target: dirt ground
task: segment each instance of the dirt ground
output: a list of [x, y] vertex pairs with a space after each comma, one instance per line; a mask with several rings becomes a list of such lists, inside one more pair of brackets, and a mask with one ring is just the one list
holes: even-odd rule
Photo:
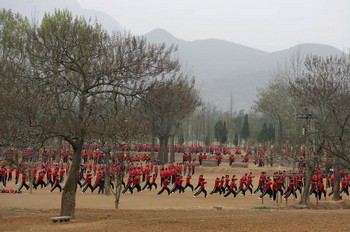
[[[329, 199], [323, 199], [317, 204], [315, 197], [311, 197], [311, 207], [303, 207], [298, 205], [298, 200], [290, 197], [288, 202], [284, 201], [277, 203], [272, 201], [267, 197], [260, 201], [257, 196], [249, 193], [245, 196], [238, 195], [236, 199], [231, 196], [224, 198], [217, 194], [204, 198], [202, 194], [195, 198], [192, 192], [188, 190], [183, 194], [174, 194], [170, 196], [165, 194], [158, 196], [155, 190], [122, 195], [119, 209], [114, 209], [114, 195], [107, 196], [89, 192], [89, 190], [83, 194], [79, 190], [77, 193], [75, 218], [67, 223], [52, 223], [50, 217], [59, 216], [61, 194], [57, 191], [50, 193], [48, 188], [41, 190], [34, 190], [32, 195], [25, 190], [20, 194], [0, 193], [0, 231], [96, 231], [150, 231], [154, 232], [167, 231], [225, 231], [236, 230], [241, 232], [246, 231], [335, 231], [350, 231], [350, 197], [345, 196], [341, 202], [333, 202]], [[215, 177], [220, 177], [226, 174], [239, 176], [251, 171], [257, 176], [254, 183], [256, 186], [257, 178], [261, 171], [266, 170], [269, 175], [279, 168], [258, 168], [250, 164], [248, 168], [231, 168], [225, 164], [219, 167], [203, 167], [197, 168], [196, 173], [192, 180], [193, 185], [197, 182], [198, 175], [203, 173], [208, 183], [207, 188], [208, 192], [212, 190]], [[11, 182], [7, 188], [18, 188]]]

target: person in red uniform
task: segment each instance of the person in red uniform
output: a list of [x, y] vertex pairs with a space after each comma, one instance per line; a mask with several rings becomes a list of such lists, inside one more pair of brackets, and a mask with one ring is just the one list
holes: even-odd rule
[[347, 177], [343, 177], [342, 181], [341, 182], [341, 187], [340, 194], [344, 192], [349, 196], [348, 185], [349, 187], [349, 179]]
[[232, 153], [229, 157], [229, 166], [232, 166], [234, 164], [235, 160], [235, 157]]
[[230, 185], [230, 180], [229, 175], [225, 175], [225, 181], [224, 185], [225, 191], [227, 190], [228, 192]]
[[234, 196], [235, 198], [237, 195], [237, 194], [235, 190], [237, 188], [236, 185], [235, 180], [236, 182], [236, 178], [232, 177], [230, 185], [227, 192], [225, 193], [223, 197], [226, 197], [232, 193]]
[[287, 191], [285, 193], [284, 198], [286, 199], [292, 194], [294, 195], [297, 200], [297, 195], [295, 189], [295, 187], [293, 179], [290, 179], [287, 189]]
[[39, 172], [38, 176], [37, 181], [33, 186], [36, 190], [38, 186], [41, 185], [41, 189], [44, 189], [42, 188], [46, 187], [46, 183], [44, 181], [45, 174], [42, 170], [41, 172]]
[[326, 197], [326, 193], [325, 188], [322, 177], [321, 180], [320, 178], [317, 184], [318, 194], [319, 201], [320, 199], [321, 201], [322, 192], [324, 196], [325, 199]]
[[263, 193], [259, 196], [259, 199], [263, 198], [266, 194], [269, 194], [269, 196], [272, 200], [272, 196], [273, 194], [272, 189], [271, 187], [272, 183], [270, 179], [271, 178], [267, 178], [267, 179], [264, 184], [264, 189]]
[[12, 177], [13, 169], [14, 168], [10, 167], [7, 169], [7, 181], [12, 181]]
[[131, 187], [133, 182], [133, 178], [130, 174], [127, 180], [127, 182], [122, 192], [122, 194], [125, 194], [128, 189], [132, 195], [133, 193], [133, 188]]
[[91, 171], [88, 171], [85, 178], [86, 180], [86, 184], [83, 189], [82, 192], [82, 193], [86, 193], [84, 192], [88, 189], [86, 188], [90, 188], [90, 189], [93, 194], [94, 188], [92, 185], [92, 176], [90, 172]]
[[152, 175], [151, 175], [148, 173], [145, 178], [145, 183], [143, 187], [142, 186], [142, 190], [146, 189], [146, 188], [151, 190], [151, 185], [152, 187], [151, 181]]
[[141, 192], [142, 190], [140, 184], [141, 178], [141, 174], [138, 174], [134, 176], [133, 181], [133, 191], [136, 187], [137, 191], [137, 192]]
[[241, 178], [239, 182], [239, 188], [238, 186], [237, 196], [241, 191], [242, 193], [242, 195], [245, 196], [245, 186], [244, 188], [245, 182], [243, 178]]
[[95, 180], [95, 184], [94, 182], [93, 188], [94, 190], [99, 186], [102, 174], [101, 172], [97, 172], [97, 174]]
[[167, 194], [170, 195], [170, 189], [168, 187], [170, 180], [169, 178], [165, 178], [163, 182], [163, 184], [162, 188], [157, 194], [158, 196], [162, 194], [165, 190], [169, 193]]
[[15, 174], [15, 185], [17, 185], [19, 180], [20, 170], [18, 169], [16, 169]]
[[19, 193], [21, 193], [21, 190], [24, 186], [28, 191], [29, 189], [29, 187], [27, 183], [26, 182], [26, 177], [25, 173], [23, 173], [21, 179], [21, 185], [16, 192]]
[[319, 193], [318, 190], [318, 183], [316, 179], [315, 179], [311, 182], [310, 191], [309, 195], [315, 194], [316, 199], [317, 198]]
[[222, 161], [223, 157], [221, 153], [218, 153], [216, 156], [217, 166], [221, 166], [220, 165]]
[[151, 185], [149, 189], [150, 189], [150, 192], [152, 190], [152, 186], [156, 187], [154, 188], [157, 189], [157, 185], [156, 181], [157, 175], [155, 174], [153, 174], [152, 179]]
[[221, 189], [219, 185], [220, 185], [220, 180], [218, 176], [215, 180], [214, 184], [214, 188], [213, 189], [210, 193], [210, 195], [213, 195], [215, 193], [219, 193], [221, 196], [222, 191], [221, 193]]
[[59, 174], [61, 183], [63, 183], [64, 179], [65, 169], [61, 168], [59, 171]]
[[190, 187], [192, 192], [193, 192], [194, 188], [192, 184], [190, 183], [191, 177], [191, 175], [187, 175], [186, 178], [186, 182], [185, 180], [186, 183], [184, 189], [184, 190], [188, 187]]
[[51, 188], [50, 192], [53, 192], [54, 189], [57, 188], [60, 190], [61, 193], [62, 189], [62, 188], [60, 184], [61, 183], [60, 178], [58, 175], [55, 180], [55, 185]]
[[198, 181], [197, 186], [193, 189], [196, 190], [200, 187], [201, 180], [202, 181], [204, 179], [203, 174], [200, 174], [198, 178]]
[[281, 181], [277, 175], [273, 180], [272, 187], [273, 195], [273, 199], [275, 202], [277, 198], [277, 194], [279, 191], [282, 197], [283, 195], [283, 190], [281, 185]]
[[260, 179], [259, 177], [258, 185], [256, 189], [253, 193], [256, 194], [259, 190], [262, 194], [264, 187], [264, 183], [266, 179], [266, 177], [265, 172], [261, 172]]
[[180, 174], [176, 179], [175, 182], [175, 186], [171, 191], [171, 193], [173, 193], [177, 191], [178, 189], [179, 193], [184, 193], [184, 187], [182, 186], [183, 182], [183, 178]]
[[252, 172], [249, 173], [251, 174], [248, 174], [245, 181], [246, 185], [245, 191], [249, 190], [253, 196], [253, 191], [252, 187], [253, 189], [253, 184], [252, 184], [254, 176], [253, 177]]
[[207, 197], [207, 192], [205, 188], [205, 184], [207, 183], [204, 178], [202, 178], [200, 183], [200, 187], [198, 191], [194, 194], [194, 197], [196, 197], [201, 193], [203, 192], [205, 197]]

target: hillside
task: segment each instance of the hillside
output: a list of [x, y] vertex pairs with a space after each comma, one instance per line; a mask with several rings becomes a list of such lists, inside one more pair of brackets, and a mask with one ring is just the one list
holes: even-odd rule
[[205, 100], [214, 102], [215, 104], [224, 109], [229, 109], [230, 96], [232, 92], [234, 100], [234, 108], [237, 110], [242, 109], [249, 110], [256, 98], [256, 89], [266, 86], [271, 78], [271, 74], [276, 68], [278, 64], [284, 64], [293, 55], [300, 54], [302, 58], [309, 54], [314, 54], [323, 56], [332, 55], [342, 55], [341, 51], [331, 46], [318, 44], [300, 44], [288, 49], [276, 52], [270, 53], [259, 50], [234, 43], [216, 39], [211, 39], [190, 41], [186, 41], [176, 38], [165, 30], [161, 29], [156, 29], [144, 35], [151, 41], [156, 43], [177, 44], [179, 49], [178, 54], [183, 63], [185, 70], [195, 76], [201, 93]]
[[113, 17], [109, 15], [99, 11], [83, 9], [76, 0], [54, 0], [56, 1], [48, 0], [0, 0], [0, 4], [1, 8], [10, 9], [14, 12], [17, 12], [31, 19], [41, 20], [45, 12], [49, 12], [51, 13], [55, 11], [55, 9], [66, 9], [72, 12], [74, 15], [83, 16], [87, 18], [91, 18], [93, 20], [98, 19], [97, 21], [103, 25], [106, 30], [110, 31], [117, 30], [121, 30], [121, 27], [118, 22], [115, 21]]
[[[265, 87], [272, 78], [271, 74], [276, 68], [278, 64], [282, 65], [292, 57], [298, 54], [303, 58], [308, 54], [314, 54], [323, 56], [334, 55], [342, 55], [341, 51], [331, 46], [319, 44], [300, 44], [287, 49], [271, 53], [252, 48], [235, 43], [217, 39], [209, 39], [189, 41], [182, 40], [175, 37], [164, 29], [155, 29], [144, 36], [152, 42], [159, 43], [174, 44], [178, 44], [178, 57], [181, 59], [184, 71], [190, 75], [196, 77], [197, 85], [203, 97], [204, 101], [210, 101], [222, 109], [227, 110], [231, 101], [230, 96], [233, 95], [234, 109], [237, 111], [241, 109], [249, 110], [253, 104], [257, 93], [257, 88]], [[31, 19], [40, 20], [45, 12], [53, 12], [57, 8], [70, 10], [73, 14], [83, 16], [87, 18], [95, 19], [105, 27], [108, 31], [121, 30], [121, 26], [109, 15], [99, 11], [82, 9], [76, 0], [59, 0], [55, 1], [41, 0], [28, 0], [24, 1], [20, 0], [0, 0], [0, 4], [3, 8], [12, 10], [26, 16]]]

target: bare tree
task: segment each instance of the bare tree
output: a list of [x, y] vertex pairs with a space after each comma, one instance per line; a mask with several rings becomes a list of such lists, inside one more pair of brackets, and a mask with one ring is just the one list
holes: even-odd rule
[[[307, 180], [311, 179], [311, 177], [315, 164], [319, 163], [325, 148], [338, 158], [349, 164], [349, 125], [350, 109], [347, 103], [350, 95], [349, 88], [350, 66], [348, 58], [344, 57], [330, 57], [324, 58], [316, 56], [310, 56], [306, 58], [305, 64], [306, 70], [304, 74], [300, 77], [291, 82], [291, 88], [293, 95], [300, 103], [304, 107], [309, 109], [308, 113], [304, 114], [309, 123], [307, 128], [306, 135], [312, 142], [312, 147], [309, 159], [306, 160], [306, 163], [308, 171]], [[308, 203], [308, 187], [306, 184], [304, 193], [300, 203]], [[339, 199], [339, 195], [335, 194], [334, 199]], [[336, 183], [336, 184], [339, 189], [339, 183]]]
[[[62, 196], [61, 207], [61, 215], [74, 216], [75, 208], [75, 200], [79, 168], [84, 141], [92, 135], [93, 128], [99, 125], [98, 120], [104, 111], [104, 102], [110, 99], [125, 99], [124, 104], [130, 104], [133, 100], [141, 98], [147, 90], [164, 79], [166, 75], [179, 69], [179, 61], [173, 58], [172, 54], [176, 48], [174, 46], [167, 48], [163, 45], [150, 44], [143, 38], [117, 33], [110, 35], [105, 32], [99, 24], [78, 17], [74, 18], [71, 13], [64, 11], [57, 11], [52, 15], [46, 13], [40, 25], [31, 25], [15, 47], [24, 56], [18, 56], [23, 59], [8, 60], [2, 58], [0, 61], [7, 69], [1, 73], [9, 72], [7, 81], [13, 77], [14, 82], [6, 83], [6, 86], [11, 85], [17, 86], [11, 96], [20, 93], [20, 99], [16, 101], [12, 114], [7, 113], [1, 116], [6, 119], [6, 124], [13, 127], [20, 126], [28, 131], [27, 135], [32, 135], [43, 141], [50, 138], [59, 137], [68, 142], [73, 148], [74, 154], [69, 175], [66, 182]], [[11, 99], [4, 97], [4, 106], [11, 106]], [[18, 139], [20, 133], [14, 133], [13, 137]], [[15, 118], [19, 124], [13, 123]]]
[[[157, 136], [160, 142], [159, 157], [164, 163], [168, 162], [168, 141], [171, 136], [175, 136], [177, 129], [186, 117], [188, 117], [200, 104], [200, 99], [198, 93], [195, 88], [195, 83], [194, 79], [189, 80], [187, 77], [180, 74], [179, 76], [175, 76], [164, 83], [160, 83], [150, 90], [147, 95], [140, 108], [143, 116], [144, 116], [151, 126], [153, 134]], [[172, 162], [174, 158], [172, 157]]]

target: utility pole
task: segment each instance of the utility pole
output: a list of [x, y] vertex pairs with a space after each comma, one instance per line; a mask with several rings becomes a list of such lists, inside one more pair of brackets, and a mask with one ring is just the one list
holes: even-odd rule
[[[305, 181], [304, 190], [302, 193], [300, 204], [308, 204], [309, 202], [309, 192], [312, 179], [312, 176], [314, 172], [315, 166], [314, 157], [315, 159], [315, 140], [313, 140], [312, 143], [312, 152], [310, 152], [310, 148], [306, 150], [307, 153], [305, 157], [306, 175]], [[307, 108], [306, 107], [303, 114], [297, 114], [296, 118], [305, 120], [306, 122], [305, 126], [303, 127], [304, 145], [307, 149], [308, 147], [308, 138], [310, 134], [310, 133], [314, 133], [314, 129], [311, 127], [314, 127], [313, 123], [314, 116], [310, 113], [309, 112]]]

